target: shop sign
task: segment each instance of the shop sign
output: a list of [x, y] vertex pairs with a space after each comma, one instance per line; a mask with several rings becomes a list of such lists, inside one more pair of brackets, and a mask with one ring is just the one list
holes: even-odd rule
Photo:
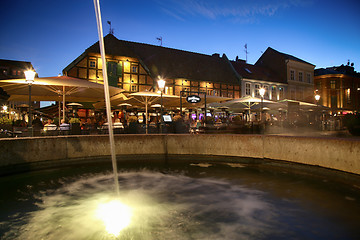
[[190, 95], [186, 97], [187, 102], [192, 103], [199, 103], [201, 100], [200, 96], [196, 95]]

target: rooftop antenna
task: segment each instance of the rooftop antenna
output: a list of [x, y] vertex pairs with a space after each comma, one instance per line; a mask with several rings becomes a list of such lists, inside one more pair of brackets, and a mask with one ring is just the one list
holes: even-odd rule
[[161, 36], [156, 38], [159, 42], [160, 40], [160, 46], [162, 46], [162, 37]]
[[113, 34], [112, 35], [114, 34], [114, 30], [111, 26], [111, 21], [107, 21], [107, 22], [109, 25], [109, 34]]
[[249, 52], [247, 50], [247, 42], [244, 46], [245, 50], [244, 50], [246, 54], [246, 61], [245, 61], [247, 64], [247, 56]]

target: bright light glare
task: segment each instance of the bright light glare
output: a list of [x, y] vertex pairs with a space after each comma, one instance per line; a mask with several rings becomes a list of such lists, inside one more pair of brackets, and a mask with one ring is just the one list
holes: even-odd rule
[[119, 201], [117, 200], [112, 200], [112, 201], [105, 203], [99, 204], [99, 206], [96, 213], [97, 217], [103, 221], [105, 225], [107, 232], [116, 236], [119, 235], [120, 231], [125, 228], [130, 224], [132, 213], [131, 208], [125, 205]]

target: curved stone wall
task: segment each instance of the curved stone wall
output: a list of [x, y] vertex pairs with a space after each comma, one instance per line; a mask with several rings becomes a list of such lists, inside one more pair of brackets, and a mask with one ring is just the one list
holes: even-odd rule
[[[115, 135], [117, 155], [190, 155], [233, 156], [260, 159], [270, 159], [311, 165], [323, 167], [360, 175], [360, 140], [333, 138], [323, 138], [253, 135], [178, 135]], [[8, 167], [30, 163], [39, 163], [45, 161], [68, 162], [69, 160], [107, 156], [110, 154], [108, 135], [96, 135], [92, 136], [69, 136], [33, 138], [0, 139], [0, 168]]]

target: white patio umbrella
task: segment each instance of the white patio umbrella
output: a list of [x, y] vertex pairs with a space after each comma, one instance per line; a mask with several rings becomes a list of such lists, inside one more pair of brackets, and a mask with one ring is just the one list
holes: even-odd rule
[[247, 96], [245, 97], [244, 97], [225, 102], [225, 103], [222, 104], [230, 108], [243, 108], [250, 109], [254, 106], [257, 105], [262, 102], [265, 103], [277, 103], [266, 99], [261, 100], [261, 98], [251, 97], [252, 96]]
[[259, 103], [260, 105], [262, 101], [263, 103], [263, 107], [267, 107], [271, 109], [273, 107], [279, 108], [279, 103], [265, 99], [258, 98], [256, 97], [246, 96], [241, 98], [240, 98], [229, 101], [222, 103], [223, 106], [227, 106], [232, 110], [235, 112], [243, 110], [247, 110], [249, 115], [250, 115], [250, 110], [259, 108]]
[[[62, 97], [63, 104], [66, 101], [81, 102], [95, 102], [104, 99], [104, 88], [103, 84], [96, 83], [81, 79], [64, 76], [60, 76], [56, 77], [35, 78], [32, 87], [31, 97], [33, 101], [59, 101]], [[9, 101], [24, 101], [28, 100], [28, 84], [25, 79], [7, 79], [3, 80], [0, 80], [0, 87], [4, 89], [10, 96]], [[110, 96], [122, 95], [123, 89], [114, 87], [110, 87]], [[63, 117], [65, 117], [64, 105], [63, 105]]]
[[[148, 106], [154, 104], [159, 103], [161, 99], [161, 94], [156, 92], [152, 92], [144, 91], [142, 92], [138, 92], [129, 94], [129, 98], [130, 97], [128, 100], [129, 102], [140, 103], [144, 105], [145, 105], [146, 117], [146, 135], [148, 132], [148, 116], [147, 118], [148, 112]], [[179, 100], [179, 96], [174, 95], [162, 94], [163, 101], [165, 101], [165, 102], [170, 99], [174, 99], [178, 98]], [[163, 103], [164, 105], [166, 104], [164, 103]]]

